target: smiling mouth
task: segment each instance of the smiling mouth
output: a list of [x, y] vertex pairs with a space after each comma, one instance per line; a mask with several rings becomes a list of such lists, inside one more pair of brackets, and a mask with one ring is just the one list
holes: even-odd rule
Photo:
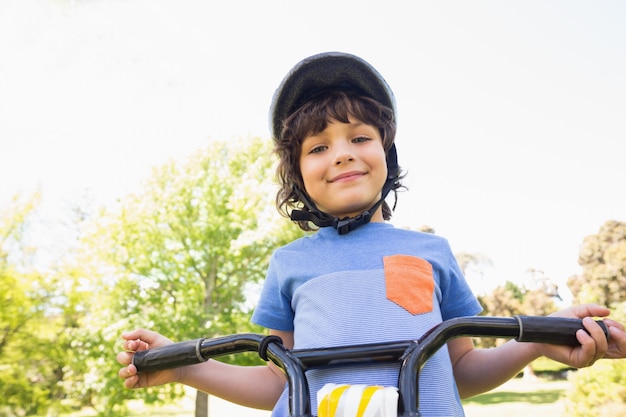
[[341, 182], [348, 181], [361, 177], [366, 174], [362, 172], [352, 171], [354, 172], [350, 172], [344, 173], [332, 178], [329, 182]]

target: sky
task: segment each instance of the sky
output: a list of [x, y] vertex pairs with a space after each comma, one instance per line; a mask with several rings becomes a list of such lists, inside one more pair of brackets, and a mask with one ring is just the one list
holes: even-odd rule
[[540, 0], [501, 1], [497, 0], [403, 1], [244, 1], [210, 2], [202, 0], [0, 0], [0, 208], [15, 195], [42, 190], [46, 207], [62, 208], [88, 194], [104, 206], [138, 190], [155, 166], [186, 157], [214, 140], [256, 136], [269, 139], [268, 109], [273, 92], [287, 71], [299, 60], [315, 53], [332, 50], [354, 53], [366, 59], [382, 73], [395, 93], [398, 109], [397, 147], [408, 191], [400, 193], [393, 223], [401, 227], [429, 226], [448, 239], [454, 252], [482, 253], [494, 264], [480, 273], [469, 271], [468, 278], [478, 293], [507, 280], [527, 284], [530, 270], [538, 270], [558, 284], [567, 299], [566, 278], [581, 271], [576, 259], [584, 236], [596, 233], [606, 220], [626, 221], [626, 24], [626, 3], [619, 1]]

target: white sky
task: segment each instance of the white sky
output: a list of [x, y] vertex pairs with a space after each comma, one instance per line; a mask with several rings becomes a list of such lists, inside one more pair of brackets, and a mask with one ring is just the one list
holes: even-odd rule
[[153, 166], [188, 155], [211, 140], [253, 135], [269, 138], [267, 112], [272, 93], [288, 69], [299, 60], [318, 51], [337, 50], [355, 53], [370, 61], [384, 75], [397, 96], [399, 123], [397, 143], [401, 165], [407, 170], [409, 191], [400, 195], [394, 223], [401, 226], [429, 225], [450, 241], [454, 251], [478, 252], [490, 257], [495, 267], [485, 277], [490, 283], [524, 279], [527, 268], [541, 270], [564, 287], [565, 278], [580, 271], [576, 259], [583, 236], [595, 233], [607, 219], [626, 221], [626, 3], [619, 1], [536, 0], [512, 1], [263, 1], [149, 0], [0, 0], [0, 205], [16, 193], [29, 193], [41, 186], [48, 204], [64, 205], [89, 192], [104, 204], [138, 189]]

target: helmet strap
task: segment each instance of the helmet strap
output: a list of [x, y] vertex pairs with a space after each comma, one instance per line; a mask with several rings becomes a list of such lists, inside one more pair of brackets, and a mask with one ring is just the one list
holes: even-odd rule
[[336, 229], [339, 235], [344, 235], [354, 230], [360, 226], [369, 223], [373, 215], [383, 203], [386, 197], [393, 187], [395, 181], [387, 180], [382, 190], [381, 197], [373, 206], [354, 217], [348, 217], [340, 218], [332, 216], [318, 209], [306, 194], [300, 190], [297, 186], [293, 185], [293, 190], [309, 211], [299, 210], [293, 209], [290, 215], [291, 220], [296, 221], [309, 221], [319, 227], [332, 227]]

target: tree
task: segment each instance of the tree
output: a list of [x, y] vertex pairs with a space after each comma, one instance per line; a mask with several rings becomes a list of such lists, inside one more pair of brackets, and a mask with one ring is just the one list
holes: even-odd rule
[[558, 289], [550, 280], [544, 276], [542, 271], [530, 270], [533, 275], [529, 286], [520, 286], [508, 280], [504, 286], [498, 286], [490, 294], [478, 297], [479, 301], [484, 309], [483, 314], [495, 316], [512, 316], [520, 314], [529, 315], [538, 315], [542, 316], [550, 314], [557, 310], [554, 300], [554, 298], [559, 298]]
[[545, 275], [543, 271], [531, 268], [527, 271], [531, 276], [529, 287], [524, 289], [522, 307], [521, 307], [523, 314], [530, 315], [544, 316], [555, 312], [557, 309], [554, 299], [562, 300], [558, 290], [558, 286], [549, 278]]
[[[549, 284], [549, 280], [543, 278], [543, 273], [539, 273], [540, 279], [535, 275], [533, 281], [533, 285], [529, 288], [521, 287], [508, 280], [504, 286], [496, 287], [491, 294], [477, 297], [484, 309], [483, 314], [493, 316], [500, 316], [509, 317], [522, 314], [527, 315], [538, 315], [542, 316], [550, 314], [557, 310], [556, 306], [553, 299], [559, 294], [553, 291], [553, 286]], [[476, 338], [474, 343], [483, 348], [496, 346], [503, 341], [491, 338]], [[531, 363], [524, 368], [524, 378], [533, 378], [535, 374]]]
[[494, 289], [491, 294], [485, 295], [487, 296], [478, 297], [480, 302], [484, 309], [484, 314], [494, 316], [500, 316], [509, 317], [522, 313], [522, 304], [525, 293], [523, 289], [511, 281], [507, 281], [504, 286], [499, 286]]
[[41, 195], [37, 193], [24, 199], [17, 195], [0, 215], [0, 367], [0, 390], [3, 394], [0, 398], [0, 415], [22, 415], [45, 414], [51, 406], [58, 409], [64, 391], [58, 381], [63, 379], [64, 371], [69, 360], [65, 352], [68, 346], [62, 319], [64, 308], [58, 296], [58, 282], [49, 274], [39, 271], [33, 263], [38, 249], [30, 244], [27, 235], [34, 222], [33, 218], [40, 204]]
[[485, 255], [480, 253], [459, 252], [454, 255], [460, 268], [467, 281], [475, 294], [484, 295], [490, 290], [485, 279], [484, 280], [485, 269], [493, 265], [491, 259]]
[[[281, 221], [275, 207], [274, 163], [269, 141], [252, 139], [247, 141], [216, 142], [182, 162], [172, 162], [156, 169], [140, 194], [128, 197], [114, 210], [103, 213], [90, 234], [90, 247], [98, 249], [98, 258], [105, 261], [98, 267], [101, 281], [97, 283], [106, 293], [106, 305], [100, 305], [100, 313], [92, 313], [92, 319], [98, 322], [95, 328], [101, 328], [102, 317], [109, 316], [110, 324], [97, 338], [100, 342], [89, 352], [92, 360], [102, 354], [97, 345], [112, 341], [112, 334], [136, 326], [151, 328], [175, 340], [185, 340], [261, 329], [249, 325], [250, 307], [247, 301], [256, 284], [263, 279], [270, 254], [277, 247], [302, 234], [291, 222]], [[95, 364], [97, 368], [107, 373], [108, 382], [98, 390], [108, 398], [101, 406], [105, 414], [121, 413], [118, 400], [138, 395], [136, 391], [124, 390], [116, 374]], [[166, 400], [181, 394], [180, 388], [170, 386], [141, 391], [139, 395], [148, 401]], [[207, 416], [206, 395], [198, 392], [196, 416]]]
[[567, 283], [577, 303], [593, 302], [608, 306], [626, 299], [626, 223], [613, 220], [609, 220], [601, 226], [598, 233], [584, 238], [579, 254], [578, 261], [583, 273], [569, 278]]
[[483, 268], [485, 267], [492, 266], [493, 264], [490, 258], [483, 254], [479, 253], [460, 252], [454, 255], [464, 275], [467, 275], [470, 269], [475, 269], [482, 278], [483, 275]]
[[[598, 233], [584, 238], [579, 255], [579, 263], [582, 268], [582, 273], [569, 279], [568, 284], [576, 303], [585, 303], [592, 302], [610, 306], [612, 310], [611, 317], [616, 320], [622, 322], [626, 319], [626, 261], [626, 223], [613, 220], [608, 220], [601, 226]], [[567, 394], [565, 401], [565, 415], [574, 417], [585, 416], [624, 415], [626, 411], [626, 391], [624, 387], [626, 383], [626, 360], [604, 360], [598, 362], [592, 367], [579, 370], [571, 376], [573, 388]]]

